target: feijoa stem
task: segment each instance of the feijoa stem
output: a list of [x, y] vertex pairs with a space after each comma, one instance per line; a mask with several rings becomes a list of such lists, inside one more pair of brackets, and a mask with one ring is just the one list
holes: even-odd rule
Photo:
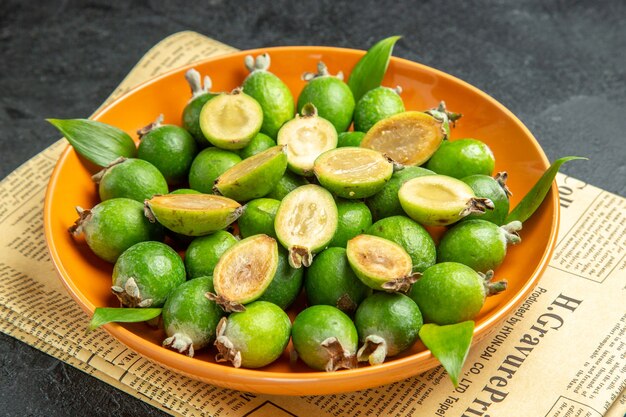
[[88, 221], [91, 217], [91, 211], [88, 209], [84, 209], [80, 206], [76, 206], [75, 209], [78, 213], [79, 217], [72, 226], [68, 228], [69, 233], [76, 237], [80, 236], [83, 231], [83, 224]]
[[174, 335], [165, 339], [162, 344], [164, 346], [176, 350], [180, 353], [185, 354], [190, 357], [194, 356], [193, 342], [189, 337], [183, 334], [179, 333], [175, 333]]
[[470, 214], [478, 213], [480, 214], [485, 213], [486, 209], [492, 210], [496, 207], [490, 199], [486, 198], [472, 197], [467, 203], [466, 207], [461, 211], [460, 216], [464, 217]]
[[517, 231], [522, 230], [522, 223], [519, 221], [514, 221], [499, 227], [503, 230], [507, 244], [517, 244], [521, 242], [521, 238]]
[[[302, 80], [307, 81], [311, 81], [312, 79], [324, 76], [333, 76], [329, 72], [327, 66], [321, 61], [319, 61], [317, 67], [317, 73], [306, 72], [302, 74]], [[334, 77], [340, 80], [344, 80], [344, 75], [342, 71], [339, 71]]]
[[368, 361], [372, 365], [382, 364], [387, 356], [388, 349], [385, 339], [377, 335], [368, 335], [366, 338], [362, 347], [357, 351], [357, 358], [359, 362], [363, 362]]
[[149, 124], [138, 130], [137, 131], [137, 135], [138, 135], [140, 139], [151, 131], [161, 126], [163, 122], [164, 118], [164, 114], [160, 114], [156, 119], [155, 121]]
[[208, 291], [205, 295], [206, 298], [214, 302], [223, 309], [226, 313], [235, 312], [241, 312], [245, 311], [245, 307], [243, 304], [230, 300], [225, 297]]
[[508, 173], [505, 171], [501, 171], [503, 172], [499, 172], [493, 177], [503, 190], [508, 198], [513, 195], [512, 193], [506, 184], [506, 183], [508, 179]]
[[317, 117], [318, 113], [317, 109], [312, 103], [308, 103], [303, 106], [300, 117], [306, 117], [304, 118], [311, 117]]
[[289, 256], [288, 260], [291, 267], [297, 269], [301, 268], [303, 266], [308, 267], [312, 264], [313, 255], [309, 249], [302, 247], [298, 246], [294, 246], [289, 249]]
[[136, 307], [144, 308], [152, 306], [153, 300], [151, 299], [143, 299], [139, 288], [134, 278], [130, 277], [125, 283], [124, 288], [117, 286], [112, 286], [111, 289], [114, 295], [116, 295], [120, 302], [122, 306], [131, 307], [131, 308]]
[[114, 166], [122, 163], [128, 159], [128, 158], [123, 157], [119, 157], [101, 170], [99, 171], [91, 177], [93, 181], [97, 184], [99, 184], [104, 174]]
[[224, 335], [227, 323], [227, 318], [223, 317], [218, 324], [216, 331], [217, 336], [214, 344], [218, 350], [218, 353], [215, 358], [217, 362], [221, 362], [230, 361], [235, 368], [241, 367], [241, 352], [235, 348], [231, 340]]
[[202, 85], [200, 73], [196, 69], [192, 68], [186, 72], [185, 77], [191, 89], [192, 95], [191, 99], [195, 98], [206, 93], [209, 93], [212, 86], [212, 82], [211, 78], [207, 74], [204, 78], [204, 86]]
[[507, 280], [502, 280], [494, 282], [491, 282], [494, 277], [494, 271], [490, 270], [483, 274], [483, 273], [478, 272], [482, 279], [483, 279], [483, 283], [485, 288], [485, 292], [486, 296], [490, 296], [498, 294], [506, 289], [508, 284]]
[[264, 53], [256, 57], [256, 59], [251, 55], [247, 55], [244, 59], [244, 63], [246, 67], [250, 72], [259, 71], [268, 71], [270, 66], [270, 61], [271, 63], [270, 57], [268, 53]]
[[388, 292], [398, 292], [405, 293], [409, 291], [412, 285], [418, 280], [422, 273], [417, 272], [412, 274], [405, 277], [398, 278], [384, 283], [382, 286], [383, 289]]
[[321, 346], [326, 349], [326, 350], [329, 355], [329, 359], [324, 370], [327, 372], [333, 372], [340, 369], [351, 369], [357, 367], [357, 361], [356, 356], [347, 352], [336, 337], [331, 337], [322, 341]]

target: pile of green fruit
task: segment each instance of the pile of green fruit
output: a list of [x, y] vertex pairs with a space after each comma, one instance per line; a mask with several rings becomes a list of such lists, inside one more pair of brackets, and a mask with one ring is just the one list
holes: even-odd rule
[[[426, 111], [406, 111], [400, 89], [368, 84], [368, 80], [382, 79], [396, 37], [377, 43], [352, 70], [347, 84], [340, 73], [333, 77], [321, 61], [316, 72], [302, 75], [307, 82], [296, 101], [283, 81], [271, 72], [269, 54], [244, 59], [250, 73], [233, 92], [212, 93], [210, 79], [192, 69], [185, 74], [193, 94], [182, 114], [182, 127], [163, 123], [161, 118], [139, 131], [139, 145], [117, 128], [88, 120], [49, 120], [64, 134], [80, 154], [104, 168], [94, 176], [101, 202], [90, 209], [77, 208], [80, 216], [69, 232], [83, 235], [93, 253], [114, 265], [111, 288], [123, 307], [97, 309], [93, 326], [112, 321], [144, 321], [160, 315], [166, 336], [163, 345], [188, 355], [214, 344], [218, 361], [230, 361], [235, 367], [260, 368], [279, 358], [291, 340], [299, 358], [312, 369], [329, 371], [356, 367], [360, 361], [375, 365], [412, 347], [427, 328], [423, 341], [436, 355], [446, 343], [432, 329], [469, 323], [479, 314], [486, 297], [505, 290], [506, 281], [492, 282], [493, 272], [504, 260], [508, 245], [520, 242], [521, 218], [510, 219], [506, 173], [494, 174], [494, 155], [486, 144], [473, 138], [450, 140], [450, 129], [461, 115], [447, 110], [444, 104]], [[286, 312], [302, 293], [307, 302], [292, 322]], [[437, 245], [428, 230], [448, 228]], [[461, 356], [466, 355], [474, 323], [462, 344]]]

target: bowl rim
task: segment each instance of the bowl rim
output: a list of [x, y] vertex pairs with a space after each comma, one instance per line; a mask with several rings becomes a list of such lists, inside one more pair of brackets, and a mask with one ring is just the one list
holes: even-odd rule
[[[368, 366], [336, 372], [323, 372], [317, 371], [294, 373], [237, 368], [203, 361], [204, 366], [198, 367], [198, 360], [147, 342], [141, 337], [115, 322], [102, 326], [109, 334], [128, 348], [165, 367], [193, 378], [217, 384], [223, 380], [219, 385], [240, 390], [245, 386], [252, 392], [276, 394], [277, 389], [266, 389], [270, 386], [283, 385], [282, 395], [303, 395], [298, 386], [304, 387], [323, 382], [325, 386], [319, 385], [315, 389], [317, 394], [328, 394], [355, 390], [350, 386], [342, 390], [341, 383], [359, 379], [365, 376], [380, 376], [381, 370], [390, 375], [400, 372], [404, 375], [402, 368], [409, 368], [423, 361], [433, 366], [439, 363], [428, 349], [418, 353], [397, 358], [378, 366]], [[472, 345], [490, 333], [534, 288], [547, 267], [555, 249], [559, 225], [560, 211], [557, 185], [554, 181], [549, 192], [554, 208], [551, 218], [552, 225], [545, 250], [535, 269], [517, 293], [507, 302], [499, 306], [493, 314], [475, 327]], [[241, 57], [275, 51], [293, 51], [315, 53], [340, 53], [361, 57], [366, 51], [357, 49], [326, 46], [279, 46], [250, 49], [219, 55], [174, 68], [137, 85], [109, 103], [101, 107], [88, 118], [98, 120], [129, 95], [176, 73], [182, 73], [189, 69], [226, 58]], [[62, 261], [55, 245], [52, 230], [51, 206], [55, 187], [62, 167], [73, 149], [68, 143], [56, 163], [47, 186], [44, 201], [44, 232], [48, 250], [58, 276], [66, 289], [87, 315], [92, 316], [95, 306], [81, 296], [80, 290], [62, 267]], [[545, 169], [550, 165], [545, 153], [532, 133], [510, 110], [484, 91], [452, 75], [432, 67], [392, 55], [391, 60], [405, 65], [416, 66], [421, 70], [461, 85], [494, 104], [519, 126], [538, 152]], [[390, 383], [399, 379], [390, 377], [386, 383], [374, 378], [375, 384], [363, 385], [362, 389]], [[164, 355], [169, 363], [161, 360]]]

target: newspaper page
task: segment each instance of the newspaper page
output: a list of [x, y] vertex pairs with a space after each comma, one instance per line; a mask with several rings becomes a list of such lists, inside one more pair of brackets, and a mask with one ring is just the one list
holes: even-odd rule
[[[65, 291], [49, 258], [43, 233], [42, 215], [44, 194], [50, 174], [66, 143], [63, 139], [24, 164], [0, 183], [0, 224], [5, 234], [0, 249], [0, 330], [173, 415], [180, 416], [403, 416], [420, 415], [443, 416], [624, 416], [626, 410], [626, 200], [576, 179], [559, 174], [557, 178], [561, 200], [561, 223], [555, 255], [538, 285], [523, 303], [489, 337], [472, 347], [457, 388], [453, 386], [441, 366], [403, 381], [359, 392], [320, 396], [292, 397], [254, 394], [230, 390], [189, 379], [148, 360], [122, 345], [102, 329], [86, 334], [89, 318]], [[146, 54], [111, 97], [115, 98], [133, 86], [164, 71], [214, 55], [228, 53], [235, 49], [193, 32], [181, 32], [168, 37]]]

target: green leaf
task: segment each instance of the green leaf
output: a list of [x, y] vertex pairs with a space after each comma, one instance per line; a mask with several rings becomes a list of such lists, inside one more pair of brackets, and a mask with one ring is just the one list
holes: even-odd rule
[[467, 357], [473, 336], [474, 324], [472, 320], [450, 325], [441, 326], [434, 324], [424, 324], [420, 330], [419, 335], [421, 339], [426, 346], [441, 363], [448, 373], [455, 387], [457, 386], [463, 365]]
[[523, 222], [530, 218], [542, 203], [549, 190], [560, 167], [566, 162], [573, 160], [587, 160], [587, 158], [574, 156], [568, 156], [556, 160], [542, 176], [528, 193], [523, 198], [514, 209], [510, 212], [505, 221], [505, 223], [509, 223], [512, 221], [518, 221]]
[[391, 36], [380, 41], [370, 48], [364, 56], [357, 62], [350, 75], [348, 82], [356, 103], [367, 91], [380, 86], [388, 66], [394, 45], [402, 36]]
[[105, 167], [120, 157], [133, 158], [136, 153], [136, 145], [130, 136], [123, 131], [113, 126], [96, 121], [87, 119], [45, 119], [58, 129], [71, 144], [77, 153], [98, 166]]
[[162, 310], [161, 308], [120, 308], [96, 307], [95, 311], [89, 326], [89, 330], [93, 330], [105, 324], [112, 322], [120, 322], [131, 323], [147, 321], [159, 316]]

